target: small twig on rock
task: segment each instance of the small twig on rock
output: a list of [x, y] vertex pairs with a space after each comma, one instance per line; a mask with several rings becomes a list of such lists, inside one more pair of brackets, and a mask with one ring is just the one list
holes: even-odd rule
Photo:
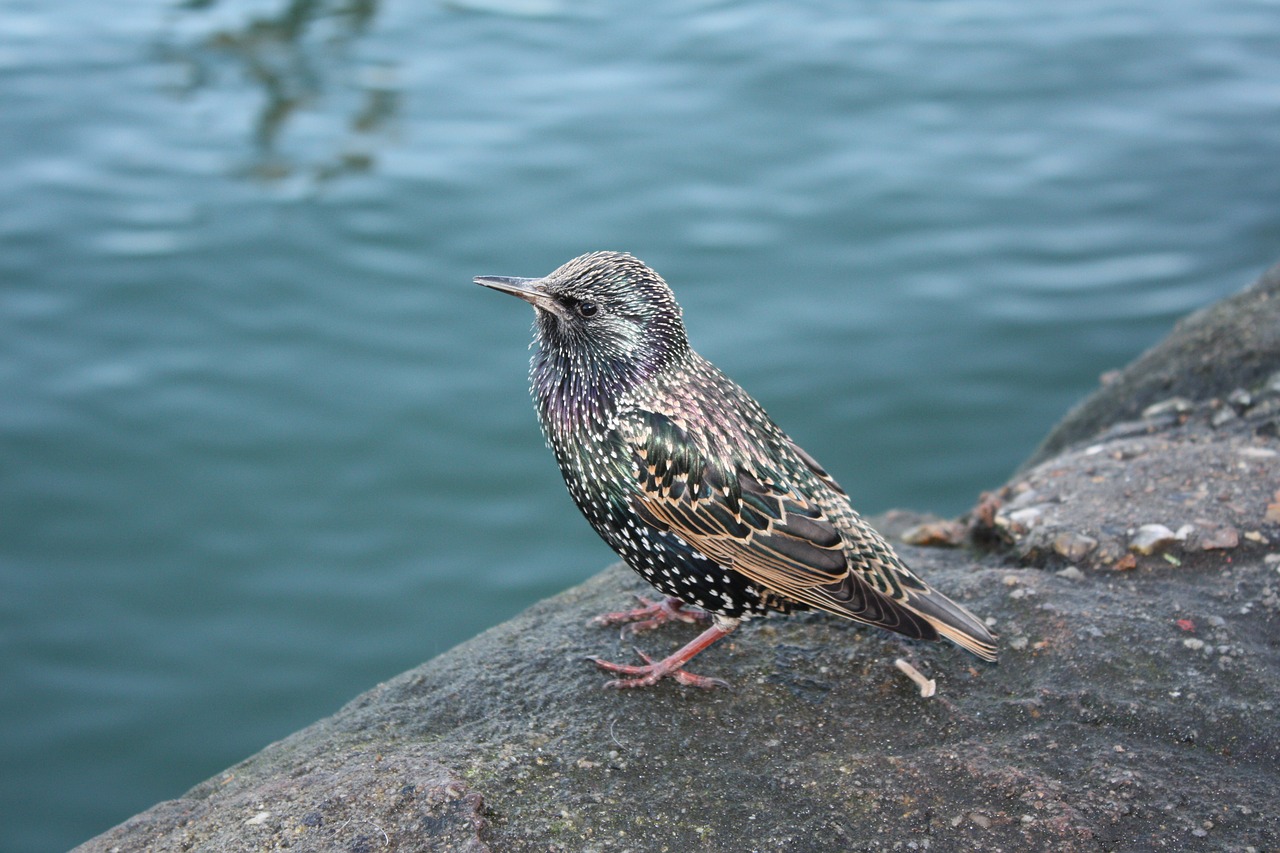
[[915, 683], [920, 687], [920, 693], [922, 698], [929, 698], [935, 695], [936, 689], [936, 681], [932, 679], [928, 679], [913, 666], [901, 657], [895, 660], [895, 667], [905, 674]]

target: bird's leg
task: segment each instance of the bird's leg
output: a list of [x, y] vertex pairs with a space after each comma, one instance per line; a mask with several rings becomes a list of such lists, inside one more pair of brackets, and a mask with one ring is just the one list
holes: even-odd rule
[[635, 597], [642, 606], [631, 610], [606, 613], [592, 619], [589, 624], [605, 626], [623, 623], [627, 623], [623, 630], [624, 635], [652, 630], [668, 622], [675, 621], [693, 623], [707, 620], [710, 616], [703, 611], [685, 609], [685, 604], [680, 599], [669, 596], [659, 601], [652, 601], [637, 593]]
[[713, 624], [694, 639], [671, 655], [657, 662], [637, 649], [637, 653], [646, 662], [645, 666], [624, 665], [605, 661], [597, 657], [587, 658], [602, 669], [625, 676], [606, 683], [606, 687], [618, 689], [652, 686], [664, 677], [671, 677], [683, 685], [703, 688], [728, 687], [728, 683], [720, 679], [701, 676], [690, 673], [683, 669], [684, 665], [699, 653], [733, 631], [740, 622], [736, 619], [716, 618]]

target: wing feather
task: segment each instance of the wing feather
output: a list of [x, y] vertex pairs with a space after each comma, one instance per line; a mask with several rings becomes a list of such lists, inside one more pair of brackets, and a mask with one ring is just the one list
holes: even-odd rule
[[[646, 413], [627, 441], [633, 453], [639, 481], [631, 500], [633, 508], [648, 524], [676, 535], [710, 559], [740, 573], [768, 591], [788, 599], [920, 639], [946, 637], [983, 658], [994, 659], [994, 638], [969, 612], [927, 586], [898, 561], [891, 548], [872, 531], [849, 521], [857, 519], [845, 502], [845, 493], [811, 456], [786, 439], [790, 449], [817, 482], [791, 482], [780, 472], [737, 462], [731, 470], [710, 460], [675, 421], [655, 413]], [[819, 482], [840, 497], [821, 501], [804, 495], [813, 493]], [[837, 502], [842, 511], [834, 515], [826, 508]]]

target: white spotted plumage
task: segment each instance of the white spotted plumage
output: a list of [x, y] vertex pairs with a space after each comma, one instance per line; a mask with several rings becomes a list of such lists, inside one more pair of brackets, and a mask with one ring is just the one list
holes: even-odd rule
[[666, 595], [696, 604], [731, 622], [770, 610], [815, 607], [922, 639], [945, 637], [983, 658], [994, 659], [994, 638], [978, 618], [927, 585], [904, 565], [887, 542], [859, 517], [834, 479], [779, 429], [754, 399], [688, 346], [680, 309], [664, 280], [634, 257], [613, 251], [579, 256], [541, 279], [478, 278], [478, 282], [519, 296], [534, 305], [536, 350], [530, 362], [530, 387], [542, 428], [575, 503], [598, 533], [638, 573]]

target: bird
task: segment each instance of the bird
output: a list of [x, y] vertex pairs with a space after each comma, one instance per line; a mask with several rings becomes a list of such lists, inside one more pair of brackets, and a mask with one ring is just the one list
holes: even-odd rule
[[688, 687], [727, 687], [724, 680], [689, 672], [685, 667], [694, 656], [735, 630], [745, 619], [812, 608], [920, 640], [946, 639], [986, 661], [996, 660], [996, 638], [978, 617], [930, 586], [903, 563], [890, 544], [854, 511], [847, 494], [820, 464], [781, 430], [752, 396], [689, 346], [681, 308], [666, 280], [632, 254], [600, 250], [577, 256], [542, 278], [478, 275], [474, 283], [520, 298], [534, 307], [534, 352], [530, 360], [530, 390], [543, 433], [575, 504], [602, 539], [664, 598], [597, 618], [601, 624], [628, 623], [645, 630], [669, 621], [710, 622], [694, 640], [659, 661], [639, 652], [643, 666], [587, 658], [616, 677], [606, 687], [645, 688], [668, 678]]

